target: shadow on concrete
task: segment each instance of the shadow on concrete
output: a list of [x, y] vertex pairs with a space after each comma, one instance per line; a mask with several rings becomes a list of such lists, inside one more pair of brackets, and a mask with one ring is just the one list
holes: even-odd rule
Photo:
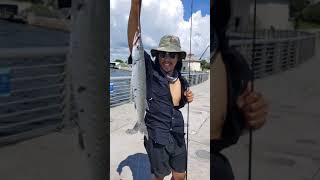
[[122, 170], [125, 166], [128, 166], [130, 168], [133, 178], [133, 180], [150, 180], [152, 177], [150, 167], [149, 159], [147, 154], [139, 153], [135, 153], [137, 154], [131, 155], [129, 156], [118, 165], [117, 171], [121, 176]]

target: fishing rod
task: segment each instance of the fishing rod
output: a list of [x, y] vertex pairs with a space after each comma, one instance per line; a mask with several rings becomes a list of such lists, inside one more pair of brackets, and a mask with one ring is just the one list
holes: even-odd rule
[[[253, 33], [252, 46], [251, 69], [251, 91], [255, 90], [254, 89], [254, 69], [253, 71], [254, 66], [254, 62], [256, 47], [255, 48], [256, 44], [256, 4], [257, 6], [256, 0], [254, 0], [254, 12], [253, 17], [254, 15], [253, 24]], [[248, 163], [248, 180], [251, 180], [252, 174], [252, 154], [253, 136], [253, 131], [251, 127], [250, 126], [249, 133], [249, 145], [248, 156], [249, 154]]]
[[[189, 54], [188, 73], [188, 82], [190, 86], [190, 81], [191, 77], [190, 70], [191, 54], [191, 49], [192, 45], [191, 47], [192, 37], [191, 39], [192, 35], [192, 20], [193, 4], [193, 0], [191, 0], [191, 9], [190, 13], [191, 13], [190, 19], [191, 17], [190, 24], [190, 39]], [[186, 149], [187, 153], [186, 160], [186, 180], [188, 179], [188, 158], [189, 142], [189, 112], [190, 106], [189, 108], [189, 103], [188, 101], [187, 110], [187, 142]]]
[[201, 59], [207, 50], [210, 46], [210, 43], [203, 52], [200, 57], [199, 60], [201, 60]]

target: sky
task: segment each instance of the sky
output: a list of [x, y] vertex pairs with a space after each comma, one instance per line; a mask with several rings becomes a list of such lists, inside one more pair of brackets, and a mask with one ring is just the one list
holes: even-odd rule
[[[150, 54], [150, 48], [157, 47], [161, 37], [168, 34], [177, 35], [180, 39], [181, 45], [183, 50], [189, 53], [190, 33], [190, 0], [142, 0], [141, 18], [142, 40], [146, 51]], [[110, 57], [110, 61], [117, 59], [127, 60], [129, 53], [127, 42], [127, 27], [131, 0], [111, 0], [110, 5]], [[210, 38], [210, 27], [209, 0], [194, 0], [192, 20], [193, 21], [192, 32], [192, 53], [196, 55], [199, 59], [200, 56], [209, 44]], [[202, 57], [209, 59], [209, 51]]]
[[[208, 16], [210, 13], [210, 0], [193, 0], [193, 12], [200, 10], [202, 15], [203, 16], [207, 14]], [[182, 1], [184, 8], [184, 18], [185, 22], [186, 20], [187, 22], [191, 15], [190, 10], [191, 12], [191, 4], [192, 0], [182, 0]]]

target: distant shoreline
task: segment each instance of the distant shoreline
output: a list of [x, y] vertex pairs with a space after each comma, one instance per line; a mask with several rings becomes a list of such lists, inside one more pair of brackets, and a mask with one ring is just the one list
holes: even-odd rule
[[59, 19], [57, 18], [53, 18], [41, 16], [40, 16], [31, 15], [26, 18], [25, 18], [18, 16], [7, 18], [0, 17], [0, 20], [8, 21], [8, 22], [24, 24], [28, 24], [32, 26], [41, 27], [49, 29], [67, 32], [70, 32], [71, 28], [70, 27], [70, 20]]

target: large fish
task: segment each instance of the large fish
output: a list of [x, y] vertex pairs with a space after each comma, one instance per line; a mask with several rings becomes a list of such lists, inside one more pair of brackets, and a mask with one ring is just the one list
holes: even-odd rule
[[135, 125], [132, 129], [127, 130], [127, 133], [132, 134], [137, 132], [138, 131], [147, 134], [146, 127], [144, 120], [146, 109], [148, 109], [148, 106], [146, 98], [146, 92], [147, 88], [146, 85], [146, 68], [144, 56], [144, 50], [141, 38], [141, 34], [138, 30], [135, 34], [133, 42], [132, 51], [132, 68], [131, 87], [134, 105], [135, 108], [137, 112], [137, 121]]

